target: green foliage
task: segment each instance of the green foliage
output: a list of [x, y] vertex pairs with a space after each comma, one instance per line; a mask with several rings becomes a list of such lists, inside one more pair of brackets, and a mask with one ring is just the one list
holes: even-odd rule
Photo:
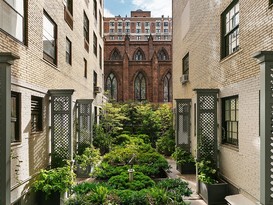
[[149, 190], [147, 197], [149, 202], [149, 204], [158, 205], [164, 205], [162, 204], [166, 205], [169, 204], [169, 199], [167, 191], [164, 189], [162, 189], [158, 187], [154, 187], [150, 189]]
[[56, 168], [48, 170], [46, 170], [42, 169], [39, 174], [37, 178], [33, 184], [33, 190], [36, 191], [41, 191], [45, 193], [47, 198], [49, 196], [54, 192], [58, 192], [62, 193], [66, 191], [70, 188], [71, 188], [74, 182], [75, 176], [75, 175], [71, 169], [70, 166], [66, 165], [68, 166]]
[[121, 190], [127, 189], [134, 190], [140, 190], [146, 188], [151, 187], [155, 185], [155, 182], [149, 177], [140, 172], [134, 172], [133, 175], [133, 181], [129, 181], [128, 172], [124, 172], [120, 174], [121, 175], [111, 177], [108, 182], [113, 188]]
[[149, 205], [147, 197], [147, 193], [148, 191], [147, 189], [143, 189], [139, 191], [125, 190], [116, 190], [115, 193], [119, 196], [120, 200], [120, 204], [125, 205]]
[[170, 131], [166, 131], [166, 133], [161, 137], [157, 140], [156, 144], [156, 148], [158, 152], [166, 156], [171, 156], [171, 155], [175, 150], [175, 141], [174, 134], [173, 130], [168, 130]]
[[180, 147], [176, 147], [175, 150], [175, 151], [172, 155], [172, 156], [176, 161], [177, 164], [182, 165], [185, 163], [195, 162], [195, 160], [190, 152], [185, 151], [184, 149]]
[[168, 197], [175, 201], [180, 202], [182, 202], [183, 201], [182, 196], [190, 196], [192, 193], [191, 189], [188, 187], [188, 183], [180, 179], [166, 179], [159, 182], [158, 181], [157, 187], [162, 188], [160, 189], [165, 189], [167, 192]]
[[100, 124], [94, 126], [94, 134], [93, 145], [97, 148], [99, 148], [102, 155], [106, 153], [110, 150], [112, 143], [113, 140], [110, 134], [105, 132], [102, 125]]
[[129, 165], [121, 166], [113, 166], [105, 162], [103, 162], [97, 167], [96, 167], [94, 172], [93, 175], [97, 179], [101, 180], [105, 180], [109, 179], [113, 176], [117, 176], [118, 175], [122, 172], [124, 172], [128, 170], [129, 169]]
[[198, 168], [198, 179], [203, 182], [207, 184], [212, 184], [217, 183], [217, 176], [216, 167], [215, 163], [212, 160], [204, 159], [199, 162], [196, 163], [196, 164]]
[[67, 148], [62, 147], [58, 147], [58, 149], [52, 153], [51, 154], [51, 168], [63, 167], [67, 165], [68, 156], [66, 159], [64, 156], [64, 154], [65, 156], [67, 152], [68, 154]]
[[123, 146], [131, 143], [131, 137], [127, 134], [120, 134], [122, 135], [118, 135], [115, 139], [114, 137], [113, 143], [114, 145]]
[[77, 164], [80, 168], [85, 169], [89, 166], [91, 166], [95, 165], [99, 162], [100, 158], [100, 154], [98, 149], [96, 149], [92, 146], [89, 146], [88, 148], [87, 146], [81, 155], [76, 155], [75, 158]]

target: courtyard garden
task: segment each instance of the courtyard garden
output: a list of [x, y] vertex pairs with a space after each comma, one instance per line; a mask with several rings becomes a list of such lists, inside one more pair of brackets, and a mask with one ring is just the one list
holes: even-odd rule
[[[48, 170], [41, 170], [33, 186], [33, 190], [44, 196], [45, 204], [49, 204], [54, 205], [56, 200], [53, 196], [62, 194], [66, 192], [69, 196], [64, 199], [64, 204], [71, 205], [89, 204], [100, 205], [182, 205], [186, 204], [183, 200], [183, 196], [189, 196], [192, 192], [188, 187], [188, 183], [179, 179], [168, 179], [166, 173], [170, 170], [166, 157], [171, 156], [175, 151], [175, 143], [173, 125], [173, 116], [171, 107], [167, 105], [139, 104], [134, 103], [118, 104], [107, 103], [100, 114], [100, 123], [94, 127], [93, 142], [89, 144], [82, 145], [77, 147], [77, 151], [74, 155], [74, 161], [66, 161], [59, 158], [61, 166], [53, 167]], [[89, 179], [81, 183], [76, 183], [76, 178], [85, 177]], [[52, 202], [47, 201], [53, 199]]]

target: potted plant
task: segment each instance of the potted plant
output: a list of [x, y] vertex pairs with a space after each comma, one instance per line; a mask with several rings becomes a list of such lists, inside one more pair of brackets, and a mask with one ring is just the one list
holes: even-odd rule
[[208, 205], [223, 204], [227, 203], [226, 202], [224, 198], [228, 195], [228, 184], [225, 182], [219, 179], [217, 175], [216, 163], [212, 162], [214, 161], [209, 159], [204, 159], [199, 162], [195, 163], [197, 164], [198, 172], [198, 179], [199, 193], [200, 195]]
[[71, 168], [69, 165], [62, 167], [60, 167], [48, 170], [41, 169], [40, 172], [37, 177], [32, 186], [33, 190], [37, 193], [38, 201], [40, 205], [59, 205], [60, 203], [61, 198], [63, 197], [64, 193], [70, 189], [74, 183], [75, 175], [71, 169]]
[[175, 151], [172, 155], [172, 157], [176, 160], [177, 168], [178, 171], [183, 174], [194, 174], [196, 173], [195, 160], [190, 152], [185, 151], [184, 149], [180, 147], [176, 147]]
[[77, 169], [77, 177], [84, 178], [88, 178], [90, 173], [91, 173], [92, 168], [100, 161], [100, 153], [98, 149], [95, 149], [91, 144], [90, 146], [85, 148], [82, 154], [79, 154], [75, 156], [76, 165]]

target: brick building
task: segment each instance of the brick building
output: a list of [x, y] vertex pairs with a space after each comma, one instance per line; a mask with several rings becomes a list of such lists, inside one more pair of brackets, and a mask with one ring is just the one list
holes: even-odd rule
[[[98, 118], [97, 114], [105, 99], [102, 92], [103, 84], [103, 19], [103, 0], [83, 0], [79, 1], [67, 0], [23, 0], [21, 1], [0, 1], [0, 69], [5, 69], [7, 63], [3, 62], [11, 56], [16, 59], [11, 67], [11, 136], [7, 136], [11, 143], [12, 159], [7, 157], [7, 164], [11, 163], [11, 167], [7, 166], [1, 169], [1, 187], [0, 205], [8, 204], [8, 200], [15, 205], [36, 204], [33, 196], [29, 191], [30, 183], [39, 170], [48, 166], [50, 161], [50, 153], [57, 152], [65, 158], [70, 159], [76, 148], [84, 140], [91, 142], [92, 138], [92, 125]], [[6, 178], [9, 174], [5, 173], [10, 168], [11, 178]], [[1, 147], [4, 142], [5, 136], [1, 136]], [[0, 108], [3, 98], [3, 93], [1, 93]], [[10, 188], [11, 194], [11, 200], [8, 196]], [[57, 151], [62, 147], [65, 152]], [[0, 85], [2, 89], [2, 79], [1, 75]], [[81, 134], [84, 129], [85, 135]], [[3, 158], [1, 153], [1, 163]]]
[[[229, 183], [229, 194], [241, 194], [255, 203], [259, 201], [264, 205], [272, 204], [272, 160], [270, 150], [272, 146], [268, 140], [272, 139], [272, 133], [268, 132], [267, 122], [271, 122], [272, 118], [264, 118], [273, 111], [264, 112], [271, 107], [267, 96], [272, 95], [267, 83], [271, 78], [271, 89], [272, 87], [272, 79], [269, 74], [264, 78], [264, 70], [270, 61], [272, 67], [272, 52], [273, 47], [272, 28], [272, 1], [266, 0], [257, 1], [253, 0], [225, 0], [221, 1], [173, 0], [173, 71], [174, 75], [173, 80], [173, 97], [176, 110], [176, 129], [177, 145], [189, 148], [194, 155], [199, 157], [201, 151], [199, 146], [204, 142], [210, 143], [214, 148], [213, 152], [218, 160], [219, 170], [223, 179]], [[253, 55], [260, 51], [267, 51], [255, 56], [261, 61], [261, 69]]]
[[109, 98], [118, 101], [126, 101], [130, 100], [141, 101], [147, 101], [157, 103], [168, 102], [172, 102], [172, 74], [171, 70], [172, 64], [172, 19], [164, 16], [156, 18], [151, 16], [151, 11], [136, 10], [131, 12], [131, 17], [123, 17], [119, 16], [113, 17], [104, 17], [104, 35], [105, 41], [104, 48], [105, 90], [107, 90]]

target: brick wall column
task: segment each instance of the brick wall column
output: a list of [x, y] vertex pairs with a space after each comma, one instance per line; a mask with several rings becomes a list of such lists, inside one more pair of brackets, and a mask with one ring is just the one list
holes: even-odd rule
[[128, 101], [129, 99], [129, 91], [130, 93], [129, 86], [129, 78], [128, 80], [129, 76], [129, 57], [127, 53], [127, 51], [124, 55], [123, 65], [122, 72], [123, 72], [122, 79], [122, 85], [123, 97], [123, 101]]
[[10, 148], [11, 144], [11, 65], [13, 65], [15, 59], [19, 59], [19, 57], [11, 53], [0, 53], [0, 114], [1, 112], [0, 121], [0, 162], [1, 166], [0, 171], [0, 205], [10, 205], [11, 183], [11, 177], [10, 173], [11, 165], [11, 152]]

